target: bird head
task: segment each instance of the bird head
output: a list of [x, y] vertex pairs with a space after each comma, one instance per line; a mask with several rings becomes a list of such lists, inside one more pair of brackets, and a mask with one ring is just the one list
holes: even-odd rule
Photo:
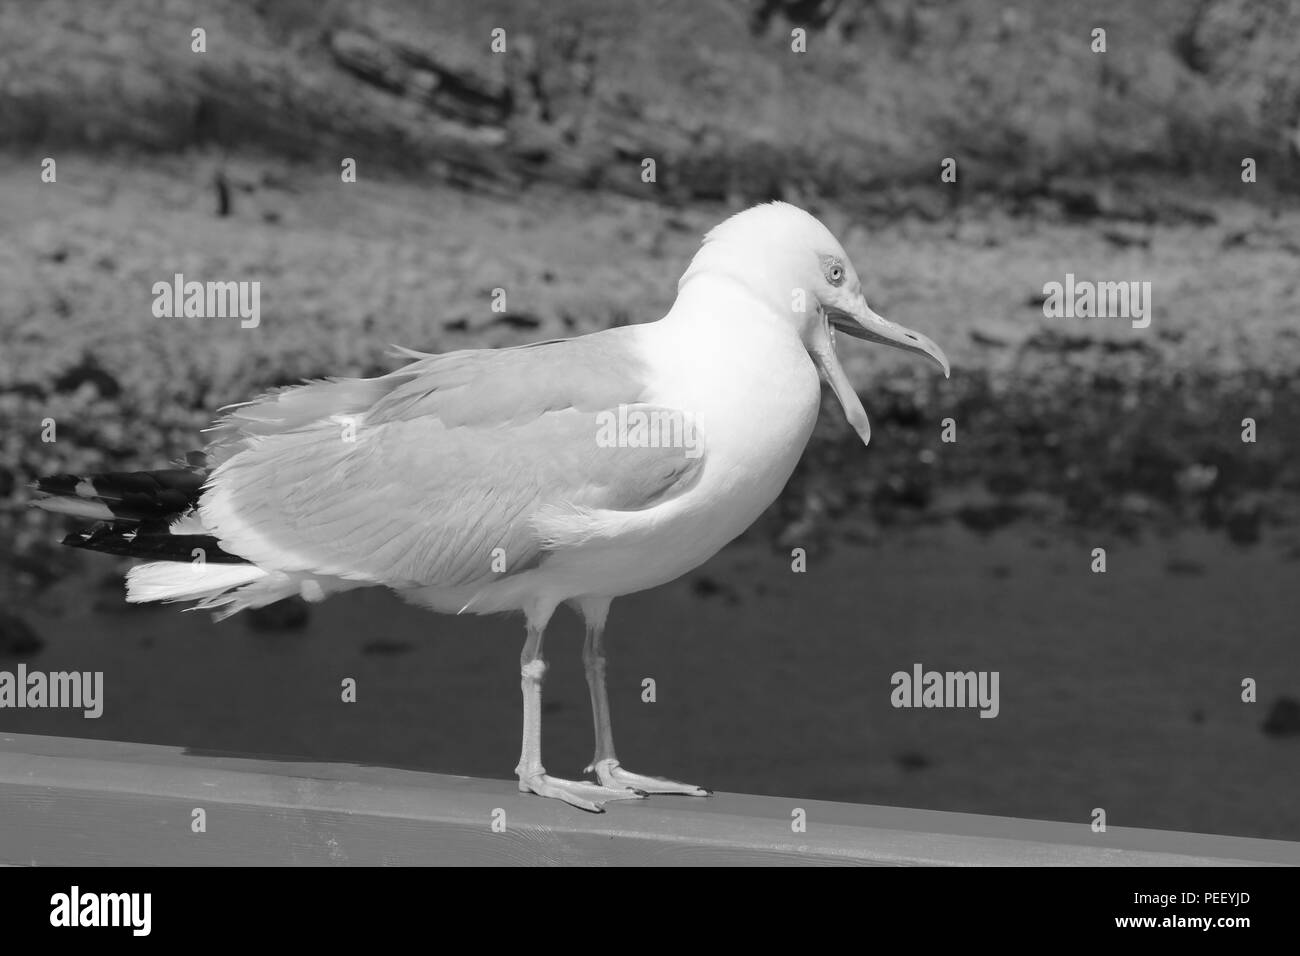
[[791, 324], [838, 399], [850, 424], [866, 444], [870, 437], [870, 425], [862, 405], [837, 356], [835, 332], [931, 358], [948, 377], [951, 367], [941, 348], [928, 337], [881, 317], [869, 307], [859, 275], [839, 242], [818, 219], [796, 206], [773, 201], [736, 214], [709, 232], [702, 247], [679, 284], [679, 289], [696, 274], [725, 275], [743, 284], [769, 306], [779, 320]]

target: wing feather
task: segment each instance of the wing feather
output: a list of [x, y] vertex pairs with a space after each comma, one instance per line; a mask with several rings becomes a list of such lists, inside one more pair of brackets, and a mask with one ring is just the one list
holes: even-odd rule
[[504, 554], [506, 575], [534, 566], [556, 542], [539, 524], [539, 516], [564, 512], [633, 511], [652, 506], [690, 485], [704, 462], [699, 447], [604, 447], [597, 439], [601, 414], [624, 405], [645, 408], [645, 367], [636, 357], [635, 326], [584, 337], [506, 350], [474, 350], [422, 357], [378, 379], [332, 380], [281, 390], [233, 411], [217, 427], [211, 458], [218, 463], [200, 503], [201, 517], [225, 549], [268, 569], [324, 574], [396, 586], [455, 586], [484, 581], [501, 572], [498, 557]]

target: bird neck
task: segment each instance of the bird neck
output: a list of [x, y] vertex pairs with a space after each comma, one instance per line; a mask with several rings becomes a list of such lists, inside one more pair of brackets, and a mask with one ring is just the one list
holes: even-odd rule
[[711, 321], [728, 322], [733, 319], [742, 319], [748, 323], [764, 323], [794, 334], [793, 299], [794, 281], [780, 269], [765, 270], [742, 252], [720, 243], [705, 243], [679, 281], [677, 299], [665, 319], [671, 321], [686, 321], [696, 326]]
[[660, 340], [667, 343], [671, 351], [689, 350], [707, 364], [717, 365], [720, 357], [725, 356], [727, 365], [763, 367], [776, 357], [807, 355], [796, 328], [788, 313], [781, 312], [784, 303], [779, 299], [730, 272], [699, 271], [683, 278], [675, 304], [658, 323]]

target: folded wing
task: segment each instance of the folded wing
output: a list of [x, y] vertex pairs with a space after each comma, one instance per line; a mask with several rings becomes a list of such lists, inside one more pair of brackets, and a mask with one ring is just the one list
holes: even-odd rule
[[459, 351], [438, 356], [407, 352], [417, 360], [378, 379], [328, 381], [281, 390], [234, 411], [215, 428], [209, 457], [218, 464], [199, 503], [202, 521], [227, 550], [267, 569], [328, 575], [395, 586], [459, 586], [534, 567], [556, 543], [538, 524], [540, 514], [641, 510], [666, 500], [690, 485], [703, 463], [702, 446], [627, 447], [609, 443], [604, 427], [620, 407], [680, 417], [675, 411], [645, 405], [645, 369], [637, 356], [635, 326], [593, 335], [512, 349]]

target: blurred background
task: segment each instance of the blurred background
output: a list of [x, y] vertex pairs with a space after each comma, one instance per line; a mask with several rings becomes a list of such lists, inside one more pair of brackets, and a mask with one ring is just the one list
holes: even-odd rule
[[[865, 450], [832, 403], [783, 498], [739, 541], [686, 579], [615, 603], [609, 633], [614, 720], [625, 765], [719, 789], [1084, 822], [1102, 806], [1110, 823], [1300, 840], [1300, 375], [1300, 7], [1282, 0], [1180, 2], [717, 0], [637, 3], [403, 0], [105, 0], [95, 3], [0, 3], [0, 669], [104, 670], [105, 716], [0, 709], [0, 730], [145, 741], [206, 750], [382, 764], [508, 779], [519, 743], [518, 620], [435, 617], [372, 589], [311, 607], [292, 601], [215, 625], [207, 616], [123, 604], [122, 561], [57, 546], [73, 523], [25, 507], [36, 474], [158, 467], [192, 449], [218, 407], [305, 377], [383, 373], [390, 342], [431, 351], [525, 343], [660, 317], [703, 232], [734, 211], [776, 197], [808, 207], [844, 241], [876, 310], [937, 340], [953, 361], [952, 379], [863, 343], [840, 343], [874, 428]], [[559, 776], [577, 775], [592, 747], [577, 619], [562, 611], [548, 636], [546, 765]], [[1001, 672], [1001, 714], [891, 708], [890, 675], [912, 667]], [[151, 286], [179, 271], [191, 279], [260, 280], [262, 321], [155, 319]], [[1065, 277], [1152, 282], [1153, 322], [1044, 318], [1042, 286]], [[341, 678], [358, 679], [358, 703], [339, 703]], [[791, 574], [791, 548], [807, 548], [808, 573]], [[42, 158], [57, 160], [57, 184], [40, 182]], [[356, 159], [358, 182], [340, 182], [342, 157]], [[957, 183], [939, 181], [943, 158], [957, 159]], [[1107, 549], [1107, 574], [1090, 572], [1094, 547]], [[793, 28], [807, 30], [807, 54], [790, 51]], [[1258, 702], [1241, 702], [1242, 679], [1258, 681]], [[507, 289], [509, 312], [490, 311], [496, 287]], [[206, 30], [207, 53], [190, 52], [193, 28]], [[1258, 442], [1241, 442], [1244, 417], [1257, 420]], [[492, 29], [505, 29], [506, 53], [489, 52]], [[957, 442], [940, 442], [942, 419], [956, 420]], [[1242, 158], [1255, 159], [1259, 181], [1242, 182]], [[657, 182], [641, 182], [643, 158], [656, 159]], [[1106, 53], [1091, 52], [1094, 28], [1106, 29]], [[656, 680], [657, 701], [641, 701], [642, 679]], [[45, 418], [57, 422], [57, 442], [40, 441]]]

